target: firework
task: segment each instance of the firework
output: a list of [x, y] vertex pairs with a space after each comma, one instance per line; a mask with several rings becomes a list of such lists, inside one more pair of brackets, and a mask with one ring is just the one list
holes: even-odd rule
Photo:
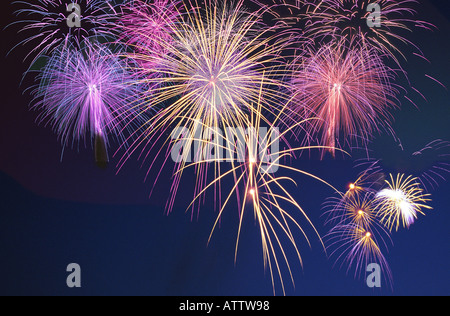
[[304, 36], [308, 38], [312, 38], [317, 42], [332, 42], [338, 45], [340, 41], [344, 40], [348, 43], [354, 43], [370, 49], [375, 48], [380, 54], [388, 56], [399, 64], [396, 55], [404, 56], [398, 44], [406, 44], [414, 47], [422, 57], [420, 49], [409, 40], [400, 34], [411, 30], [416, 27], [428, 29], [433, 29], [433, 24], [415, 19], [416, 11], [412, 8], [419, 2], [415, 0], [405, 0], [401, 1], [391, 0], [383, 0], [377, 1], [375, 7], [373, 1], [365, 0], [300, 0], [290, 5], [297, 8], [298, 13], [289, 18], [296, 20], [301, 19], [306, 20]]
[[341, 194], [339, 198], [331, 198], [323, 205], [326, 210], [327, 219], [324, 225], [333, 225], [332, 231], [338, 227], [344, 227], [348, 225], [359, 228], [366, 231], [369, 231], [378, 235], [389, 236], [389, 234], [381, 223], [381, 219], [377, 211], [378, 204], [376, 198], [376, 194], [372, 189], [367, 190], [359, 185], [351, 183], [348, 190], [345, 194]]
[[347, 273], [354, 268], [354, 278], [361, 277], [369, 264], [375, 263], [379, 265], [387, 283], [392, 287], [392, 274], [387, 261], [383, 254], [383, 250], [387, 245], [383, 233], [379, 234], [369, 229], [364, 228], [356, 223], [349, 223], [335, 226], [324, 238], [330, 257], [336, 257], [336, 265], [340, 263], [340, 267], [347, 266]]
[[[136, 45], [137, 49], [146, 51], [149, 61], [154, 61], [158, 65], [153, 69], [141, 68], [146, 82], [163, 81], [165, 85], [153, 92], [152, 103], [159, 104], [175, 97], [179, 98], [159, 116], [187, 115], [192, 119], [199, 119], [212, 125], [214, 122], [237, 121], [242, 114], [242, 110], [248, 109], [258, 96], [258, 83], [264, 73], [267, 85], [271, 84], [272, 89], [266, 88], [266, 99], [275, 100], [276, 85], [281, 85], [280, 81], [273, 80], [271, 74], [274, 67], [270, 65], [280, 59], [281, 45], [268, 46], [270, 40], [263, 37], [269, 33], [262, 26], [260, 12], [246, 13], [241, 0], [233, 6], [224, 4], [223, 7], [212, 0], [207, 2], [204, 9], [196, 3], [182, 8], [186, 13], [177, 20], [169, 24], [165, 34], [172, 34], [170, 38], [144, 33], [142, 40], [146, 42], [150, 40], [152, 44]], [[154, 46], [171, 53], [155, 57]], [[145, 60], [145, 54], [141, 53], [139, 58]], [[155, 74], [159, 75], [157, 79], [153, 79]]]
[[[176, 13], [170, 14], [176, 19], [165, 26], [168, 36], [153, 36], [152, 30], [139, 29], [140, 39], [135, 40], [137, 52], [130, 55], [131, 58], [137, 58], [141, 67], [135, 70], [144, 78], [140, 81], [148, 86], [142, 106], [155, 110], [156, 114], [147, 122], [148, 129], [138, 138], [119, 164], [119, 168], [136, 148], [142, 148], [140, 156], [148, 156], [152, 147], [161, 140], [162, 145], [153, 157], [164, 154], [163, 149], [172, 140], [163, 138], [166, 131], [184, 128], [192, 135], [202, 135], [203, 131], [215, 131], [221, 126], [235, 127], [245, 126], [248, 113], [259, 96], [259, 84], [263, 75], [265, 79], [262, 104], [267, 111], [271, 112], [271, 102], [279, 101], [282, 96], [278, 90], [282, 85], [281, 76], [277, 71], [281, 58], [279, 54], [286, 40], [274, 41], [261, 21], [261, 11], [249, 13], [245, 9], [242, 1], [224, 4], [211, 0], [202, 4], [195, 2], [187, 2], [179, 7], [174, 6]], [[208, 164], [202, 164], [197, 172], [199, 176], [196, 192], [200, 191]], [[179, 178], [174, 180], [172, 190], [175, 197], [181, 173], [176, 173]], [[152, 49], [156, 44], [165, 54], [156, 54]], [[175, 171], [183, 168], [184, 162], [175, 165]], [[139, 21], [153, 18], [147, 15]], [[219, 165], [215, 170], [216, 174], [220, 174]], [[140, 14], [151, 14], [144, 9]], [[194, 137], [192, 141], [185, 146], [193, 146]], [[198, 155], [205, 148], [199, 147]], [[150, 38], [152, 44], [147, 44]]]
[[382, 224], [380, 216], [377, 211], [377, 201], [373, 192], [366, 192], [364, 195], [359, 192], [355, 192], [351, 194], [346, 194], [337, 199], [333, 199], [334, 204], [329, 202], [327, 203], [328, 211], [324, 214], [328, 215], [326, 225], [332, 224], [332, 227], [324, 237], [324, 241], [329, 257], [335, 259], [335, 264], [339, 264], [341, 268], [345, 266], [347, 273], [354, 268], [354, 277], [357, 278], [362, 276], [370, 264], [378, 264], [383, 272], [386, 282], [392, 286], [392, 275], [387, 261], [383, 253], [388, 250], [388, 242], [391, 240], [389, 231], [385, 229]]
[[422, 211], [422, 209], [433, 209], [425, 203], [431, 201], [428, 194], [424, 194], [416, 178], [410, 176], [406, 177], [402, 174], [398, 174], [396, 178], [395, 179], [391, 173], [390, 177], [390, 181], [386, 180], [387, 187], [376, 194], [376, 201], [378, 210], [377, 214], [381, 217], [381, 221], [391, 232], [395, 224], [395, 228], [397, 231], [401, 223], [407, 229], [417, 218], [418, 214], [426, 215]]
[[325, 224], [342, 225], [352, 223], [367, 230], [376, 224], [376, 218], [374, 210], [373, 198], [373, 194], [368, 193], [364, 195], [354, 194], [356, 195], [343, 196], [339, 199], [334, 199], [335, 204], [331, 203], [327, 203], [327, 206], [331, 209], [325, 213], [328, 213], [328, 219]]
[[84, 43], [85, 49], [79, 49], [73, 47], [56, 51], [38, 78], [40, 84], [34, 92], [35, 98], [35, 108], [42, 112], [40, 120], [51, 124], [59, 136], [64, 147], [68, 146], [71, 138], [73, 143], [87, 138], [88, 133], [95, 141], [96, 157], [102, 160], [97, 163], [106, 163], [108, 159], [106, 149], [108, 142], [108, 134], [112, 134], [122, 141], [122, 132], [131, 126], [125, 120], [135, 116], [141, 117], [135, 107], [130, 105], [137, 92], [137, 87], [130, 84], [131, 76], [126, 70], [127, 66], [119, 58], [106, 48], [88, 43]]
[[[151, 60], [150, 52], [158, 56], [162, 56], [168, 53], [167, 48], [172, 44], [173, 26], [178, 20], [181, 14], [179, 1], [161, 0], [147, 1], [149, 0], [136, 0], [129, 4], [123, 6], [123, 13], [121, 14], [119, 30], [121, 31], [121, 39], [136, 52], [135, 60], [140, 61], [139, 55], [144, 54], [146, 63], [141, 66], [148, 69], [156, 66], [152, 63], [157, 59]], [[166, 45], [161, 43], [168, 43]]]
[[[302, 58], [293, 74], [292, 87], [297, 103], [293, 103], [292, 112], [301, 113], [303, 117], [316, 116], [322, 120], [316, 122], [314, 129], [321, 137], [321, 143], [329, 147], [334, 148], [345, 142], [366, 144], [373, 134], [378, 131], [381, 125], [389, 125], [391, 118], [389, 110], [396, 107], [395, 99], [396, 91], [391, 82], [393, 78], [393, 73], [382, 61], [379, 56], [368, 51], [341, 46], [325, 46], [317, 51], [310, 50], [309, 57]], [[330, 153], [334, 156], [333, 148]]]
[[[430, 192], [437, 189], [441, 183], [446, 181], [449, 173], [450, 175], [450, 142], [439, 139], [434, 140], [428, 143], [419, 150], [413, 151], [407, 147], [411, 147], [396, 137], [393, 143], [392, 138], [379, 138], [374, 148], [382, 147], [384, 154], [376, 158], [368, 158], [360, 159], [359, 166], [368, 166], [369, 175], [374, 175], [379, 174], [381, 179], [381, 174], [398, 173], [405, 173], [417, 178], [418, 181], [425, 191]], [[378, 184], [375, 189], [379, 191]]]
[[356, 181], [349, 183], [345, 193], [339, 193], [338, 197], [328, 198], [324, 205], [326, 219], [325, 225], [332, 225], [329, 231], [324, 237], [324, 242], [331, 259], [335, 257], [336, 265], [340, 263], [340, 267], [346, 266], [347, 272], [353, 269], [355, 278], [361, 276], [369, 264], [379, 264], [384, 274], [386, 282], [392, 286], [392, 276], [387, 261], [382, 253], [388, 250], [388, 242], [391, 241], [390, 233], [384, 226], [378, 210], [379, 205], [376, 195], [384, 184], [385, 176], [378, 165], [378, 161], [368, 161], [358, 162], [357, 167], [363, 166], [364, 170], [359, 174]]
[[[34, 55], [31, 65], [33, 65], [39, 57], [44, 57], [50, 54], [56, 50], [73, 46], [77, 46], [86, 39], [96, 37], [105, 41], [109, 39], [114, 35], [111, 33], [114, 18], [118, 12], [116, 10], [117, 6], [110, 1], [98, 0], [77, 0], [71, 1], [71, 7], [63, 0], [36, 0], [35, 2], [17, 1], [15, 3], [24, 7], [16, 11], [16, 15], [25, 17], [27, 18], [14, 23], [24, 25], [20, 31], [31, 35], [16, 45], [34, 45], [34, 47], [26, 57], [27, 58]], [[70, 24], [74, 19], [78, 19], [79, 23]], [[81, 12], [78, 12], [74, 5], [78, 5]]]
[[358, 175], [356, 180], [352, 182], [349, 182], [346, 188], [345, 197], [362, 196], [369, 194], [375, 194], [384, 185], [385, 175], [382, 170], [378, 165], [379, 161], [373, 161], [375, 160], [364, 158], [366, 159], [359, 159], [356, 164], [354, 168], [364, 168]]
[[[301, 265], [302, 259], [297, 244], [294, 229], [297, 229], [311, 246], [305, 230], [296, 218], [300, 215], [306, 222], [308, 227], [312, 228], [317, 238], [321, 241], [319, 234], [303, 209], [289, 192], [287, 188], [288, 184], [296, 184], [295, 180], [285, 175], [275, 175], [275, 173], [286, 171], [308, 176], [321, 182], [336, 191], [336, 189], [325, 181], [312, 174], [284, 164], [283, 161], [293, 157], [295, 152], [300, 152], [306, 150], [321, 149], [321, 146], [308, 146], [293, 148], [286, 143], [285, 149], [280, 149], [279, 143], [286, 142], [286, 135], [300, 125], [305, 124], [307, 120], [298, 122], [281, 132], [276, 127], [278, 123], [282, 124], [281, 118], [287, 107], [282, 105], [279, 113], [268, 127], [261, 113], [261, 106], [260, 101], [252, 112], [246, 127], [247, 137], [238, 138], [237, 144], [234, 138], [223, 138], [224, 148], [231, 151], [232, 155], [239, 157], [245, 155], [245, 159], [232, 164], [230, 169], [205, 186], [192, 203], [201, 197], [203, 193], [227, 177], [232, 178], [234, 184], [229, 193], [224, 196], [224, 201], [216, 219], [209, 238], [209, 242], [225, 210], [230, 203], [231, 199], [235, 194], [239, 212], [239, 222], [235, 250], [235, 261], [237, 256], [239, 241], [244, 220], [249, 211], [253, 213], [255, 220], [259, 227], [263, 254], [264, 266], [269, 269], [272, 283], [275, 291], [275, 276], [278, 275], [283, 292], [285, 292], [281, 266], [283, 261], [288, 270], [293, 284], [294, 282], [290, 264], [287, 258], [280, 231], [294, 250]], [[209, 162], [208, 159], [184, 166], [186, 168]], [[265, 129], [260, 129], [264, 125], [269, 128], [267, 134]], [[277, 253], [281, 253], [282, 259], [278, 258]], [[263, 92], [261, 88], [260, 97]], [[276, 142], [278, 146], [273, 146]]]

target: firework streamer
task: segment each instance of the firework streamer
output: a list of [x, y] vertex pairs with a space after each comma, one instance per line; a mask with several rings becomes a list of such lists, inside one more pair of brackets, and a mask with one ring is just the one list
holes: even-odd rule
[[450, 142], [439, 139], [434, 140], [428, 143], [420, 149], [415, 151], [409, 149], [409, 145], [403, 143], [400, 139], [396, 138], [394, 143], [388, 139], [381, 139], [379, 145], [371, 145], [375, 148], [382, 146], [384, 154], [380, 154], [379, 150], [374, 150], [379, 154], [370, 153], [369, 157], [358, 160], [358, 166], [366, 167], [369, 173], [375, 174], [403, 173], [415, 177], [425, 191], [431, 192], [437, 189], [441, 183], [446, 181], [450, 172]]
[[72, 47], [80, 48], [80, 44], [86, 41], [86, 39], [93, 40], [100, 42], [107, 42], [111, 41], [115, 38], [114, 29], [114, 22], [118, 12], [118, 5], [109, 0], [75, 0], [68, 2], [61, 0], [37, 0], [33, 1], [17, 1], [13, 3], [22, 7], [16, 11], [17, 16], [24, 18], [12, 24], [23, 25], [20, 32], [30, 35], [15, 46], [25, 45], [34, 46], [25, 58], [26, 59], [33, 57], [30, 68], [34, 65], [39, 58], [48, 56], [57, 50], [68, 49]]
[[401, 44], [412, 46], [423, 57], [421, 50], [412, 42], [403, 36], [404, 31], [412, 31], [413, 28], [434, 29], [432, 24], [415, 18], [416, 12], [413, 8], [418, 2], [417, 0], [383, 0], [377, 1], [375, 6], [373, 1], [365, 0], [301, 0], [289, 5], [295, 8], [294, 15], [286, 19], [293, 20], [306, 20], [303, 36], [314, 39], [315, 43], [332, 43], [338, 45], [343, 40], [348, 43], [356, 43], [370, 50], [375, 49], [381, 55], [388, 56], [400, 66], [397, 56], [399, 55], [406, 59], [399, 46]]
[[[308, 227], [314, 231], [317, 238], [321, 241], [320, 236], [304, 209], [298, 204], [287, 188], [288, 184], [296, 185], [296, 181], [289, 176], [275, 174], [283, 170], [310, 177], [323, 183], [337, 192], [335, 188], [324, 180], [310, 173], [290, 166], [283, 163], [286, 158], [292, 158], [295, 152], [300, 152], [306, 150], [321, 150], [324, 146], [305, 146], [296, 148], [286, 145], [283, 150], [278, 146], [272, 146], [276, 143], [286, 142], [286, 134], [292, 133], [295, 128], [314, 118], [298, 122], [281, 131], [275, 127], [279, 124], [284, 127], [282, 119], [284, 110], [289, 108], [282, 105], [278, 114], [269, 125], [261, 113], [262, 109], [260, 102], [254, 108], [245, 127], [246, 137], [231, 138], [223, 138], [223, 148], [230, 153], [228, 157], [238, 157], [237, 162], [231, 164], [231, 168], [208, 184], [200, 191], [191, 204], [195, 203], [205, 192], [227, 177], [232, 178], [234, 184], [228, 194], [224, 195], [224, 200], [213, 227], [208, 242], [209, 243], [227, 206], [231, 203], [231, 198], [235, 195], [239, 209], [239, 221], [235, 252], [235, 262], [237, 257], [239, 242], [245, 216], [250, 211], [259, 227], [263, 254], [264, 266], [269, 269], [275, 295], [275, 277], [278, 276], [283, 293], [285, 292], [282, 270], [283, 261], [287, 268], [292, 282], [294, 281], [290, 265], [279, 232], [286, 238], [296, 253], [300, 263], [302, 266], [302, 259], [297, 244], [294, 229], [298, 230], [307, 242], [311, 246], [305, 230], [296, 218], [300, 215], [306, 222]], [[204, 160], [185, 165], [185, 168], [191, 168], [211, 161]], [[264, 91], [260, 88], [260, 98]], [[281, 254], [282, 259], [278, 258], [277, 253]], [[269, 129], [260, 129], [264, 126]]]
[[377, 193], [385, 186], [385, 175], [378, 165], [378, 161], [366, 162], [357, 161], [356, 167], [364, 168], [355, 181], [349, 183], [345, 193], [341, 193], [336, 197], [331, 197], [326, 200], [323, 205], [325, 219], [325, 226], [331, 227], [324, 237], [324, 242], [330, 258], [335, 260], [335, 265], [346, 268], [347, 273], [354, 268], [354, 278], [361, 277], [369, 264], [378, 264], [383, 272], [386, 283], [393, 287], [392, 274], [384, 254], [392, 243], [389, 230], [385, 228], [378, 210]]
[[398, 229], [401, 223], [403, 227], [408, 228], [414, 223], [417, 218], [418, 214], [426, 215], [421, 209], [431, 209], [433, 208], [426, 204], [431, 201], [430, 194], [425, 194], [417, 179], [411, 176], [406, 176], [403, 174], [398, 174], [395, 179], [391, 173], [390, 177], [390, 181], [386, 180], [387, 187], [376, 194], [375, 202], [377, 203], [377, 216], [381, 216], [381, 221], [391, 232], [395, 225], [396, 232]]
[[[299, 59], [291, 81], [291, 87], [297, 102], [292, 104], [292, 112], [300, 113], [301, 117], [316, 116], [322, 120], [316, 122], [314, 129], [321, 137], [320, 142], [330, 148], [335, 148], [339, 144], [347, 142], [351, 147], [353, 143], [361, 142], [364, 147], [375, 132], [379, 131], [381, 126], [389, 127], [392, 117], [389, 111], [396, 108], [396, 90], [392, 83], [394, 72], [384, 64], [378, 55], [366, 50], [341, 46], [325, 46], [316, 51], [312, 50], [308, 55]], [[334, 158], [334, 153], [333, 149], [329, 151]]]
[[[200, 160], [205, 149], [199, 139], [208, 138], [208, 133], [218, 130], [220, 126], [229, 127], [245, 126], [248, 113], [259, 96], [259, 86], [262, 76], [266, 77], [262, 102], [264, 110], [268, 113], [274, 113], [273, 105], [285, 96], [279, 91], [283, 84], [282, 80], [283, 72], [280, 68], [282, 58], [279, 53], [287, 43], [286, 39], [276, 40], [261, 20], [262, 10], [250, 13], [245, 8], [242, 0], [231, 3], [222, 3], [213, 0], [209, 0], [202, 4], [188, 1], [181, 5], [172, 7], [175, 11], [163, 14], [163, 20], [174, 18], [166, 26], [165, 34], [171, 36], [155, 36], [152, 31], [144, 28], [128, 29], [136, 38], [133, 43], [137, 51], [129, 56], [139, 59], [140, 67], [135, 70], [144, 78], [140, 81], [149, 87], [144, 94], [145, 102], [141, 105], [156, 113], [147, 123], [148, 129], [138, 137], [119, 164], [119, 169], [132, 153], [136, 151], [140, 152], [139, 157], [146, 159], [155, 150], [146, 177], [154, 166], [158, 157], [165, 156], [164, 165], [170, 158], [170, 152], [166, 146], [174, 139], [165, 137], [169, 134], [174, 137], [173, 131], [185, 129], [192, 136], [185, 147], [195, 148], [193, 160]], [[200, 191], [206, 179], [209, 165], [214, 165], [215, 178], [221, 173], [220, 165], [212, 162], [197, 165], [197, 182], [194, 195]], [[168, 205], [168, 212], [172, 207], [182, 174], [176, 171], [183, 168], [185, 161], [175, 163], [174, 172], [177, 176], [174, 180]], [[152, 11], [144, 9], [139, 12], [142, 21], [153, 18]], [[152, 47], [157, 47], [162, 54], [156, 52]]]
[[387, 244], [385, 239], [390, 239], [389, 235], [384, 235], [385, 231], [381, 230], [375, 231], [370, 228], [365, 228], [357, 223], [349, 223], [347, 224], [339, 224], [333, 227], [330, 231], [324, 238], [330, 258], [335, 258], [335, 265], [340, 265], [340, 268], [346, 267], [347, 274], [354, 268], [354, 278], [360, 278], [365, 272], [367, 266], [374, 263], [379, 265], [386, 282], [393, 289], [393, 277], [387, 261], [383, 253]]
[[34, 91], [34, 103], [33, 108], [42, 112], [39, 121], [51, 124], [61, 140], [63, 147], [67, 147], [72, 139], [72, 144], [87, 138], [88, 133], [94, 141], [96, 158], [99, 165], [104, 165], [110, 160], [107, 153], [108, 139], [108, 133], [123, 142], [125, 138], [122, 134], [126, 130], [133, 130], [132, 124], [129, 120], [143, 117], [138, 108], [132, 103], [140, 88], [131, 82], [133, 77], [127, 71], [128, 66], [107, 48], [86, 42], [83, 49], [75, 48], [56, 50], [46, 66], [37, 78], [40, 83]]
[[[420, 29], [432, 31], [436, 28], [433, 24], [416, 19], [417, 11], [421, 6], [418, 0], [405, 0], [401, 1], [391, 0], [372, 1], [368, 0], [274, 0], [275, 4], [274, 17], [284, 23], [285, 27], [296, 31], [299, 44], [297, 49], [301, 52], [306, 46], [317, 50], [319, 46], [328, 45], [339, 47], [344, 43], [348, 47], [359, 48], [376, 54], [388, 65], [394, 63], [398, 73], [403, 75], [412, 93], [416, 93], [425, 100], [425, 96], [410, 82], [407, 72], [402, 65], [402, 61], [408, 61], [404, 48], [412, 48], [412, 55], [419, 58], [423, 61], [430, 63], [418, 46], [408, 38], [407, 34]], [[408, 94], [408, 89], [403, 89], [406, 94], [402, 96], [417, 108], [418, 106]], [[446, 88], [440, 81], [425, 73], [425, 77]]]
[[[134, 59], [141, 63], [142, 69], [148, 69], [155, 68], [157, 59], [169, 53], [167, 49], [174, 44], [172, 41], [174, 33], [173, 29], [183, 13], [183, 8], [180, 1], [160, 0], [136, 0], [122, 6], [122, 13], [121, 13], [117, 30], [121, 34], [119, 40], [129, 46], [135, 54]], [[151, 58], [151, 54], [155, 54], [156, 58]], [[141, 60], [140, 56], [144, 57]]]

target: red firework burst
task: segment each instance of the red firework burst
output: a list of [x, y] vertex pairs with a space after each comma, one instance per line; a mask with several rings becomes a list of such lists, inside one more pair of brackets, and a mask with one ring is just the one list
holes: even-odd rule
[[307, 57], [300, 60], [293, 72], [292, 87], [296, 101], [291, 113], [305, 117], [315, 116], [319, 118], [313, 126], [314, 131], [321, 136], [321, 144], [330, 147], [329, 151], [334, 155], [334, 148], [340, 144], [346, 142], [351, 146], [354, 142], [365, 145], [370, 137], [383, 126], [389, 126], [391, 119], [389, 110], [396, 107], [396, 97], [397, 91], [391, 83], [395, 73], [383, 63], [380, 56], [365, 48], [328, 45], [316, 50], [310, 49]]

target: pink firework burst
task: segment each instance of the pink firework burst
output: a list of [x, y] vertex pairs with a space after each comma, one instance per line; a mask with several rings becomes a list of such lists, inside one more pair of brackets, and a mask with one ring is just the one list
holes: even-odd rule
[[[180, 1], [160, 0], [151, 1], [147, 0], [136, 0], [131, 3], [123, 6], [123, 14], [121, 15], [119, 28], [122, 32], [122, 40], [131, 47], [135, 52], [135, 59], [144, 67], [151, 68], [157, 60], [157, 56], [163, 55], [167, 53], [167, 47], [172, 43], [173, 26], [181, 14], [181, 5]], [[154, 53], [156, 58], [149, 60], [148, 55], [149, 52]], [[147, 58], [139, 58], [140, 55], [145, 55]]]
[[391, 83], [395, 73], [383, 63], [380, 56], [364, 48], [328, 45], [316, 50], [310, 49], [307, 57], [300, 60], [293, 74], [292, 87], [296, 102], [292, 110], [294, 114], [303, 117], [315, 116], [319, 118], [313, 126], [314, 131], [320, 135], [322, 144], [329, 147], [328, 151], [334, 156], [336, 146], [345, 142], [351, 145], [354, 141], [365, 145], [372, 135], [384, 125], [388, 127], [392, 119], [389, 110], [396, 107], [396, 97], [397, 91]]

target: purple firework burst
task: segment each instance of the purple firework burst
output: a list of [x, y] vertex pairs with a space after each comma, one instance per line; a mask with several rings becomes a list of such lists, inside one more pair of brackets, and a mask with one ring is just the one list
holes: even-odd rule
[[34, 92], [35, 100], [34, 108], [44, 111], [39, 119], [51, 124], [59, 136], [64, 147], [68, 145], [71, 138], [72, 144], [83, 139], [88, 135], [95, 140], [96, 151], [103, 151], [103, 158], [96, 154], [96, 158], [108, 161], [106, 150], [108, 143], [108, 135], [115, 135], [122, 143], [124, 139], [123, 131], [133, 130], [127, 118], [136, 123], [143, 114], [133, 101], [138, 92], [139, 87], [133, 83], [133, 77], [128, 70], [130, 66], [107, 48], [86, 41], [83, 48], [60, 49], [55, 52], [42, 72], [38, 77], [40, 84]]
[[52, 53], [58, 48], [66, 48], [72, 45], [78, 46], [85, 39], [89, 37], [96, 37], [104, 39], [111, 39], [113, 35], [113, 22], [117, 14], [118, 5], [110, 0], [74, 0], [70, 1], [58, 0], [35, 0], [33, 1], [16, 1], [15, 4], [22, 6], [22, 8], [16, 11], [16, 14], [24, 19], [13, 23], [23, 25], [20, 31], [25, 33], [29, 36], [16, 45], [13, 49], [19, 45], [34, 44], [34, 48], [29, 53], [26, 57], [35, 56], [31, 64], [32, 66], [38, 58]]

